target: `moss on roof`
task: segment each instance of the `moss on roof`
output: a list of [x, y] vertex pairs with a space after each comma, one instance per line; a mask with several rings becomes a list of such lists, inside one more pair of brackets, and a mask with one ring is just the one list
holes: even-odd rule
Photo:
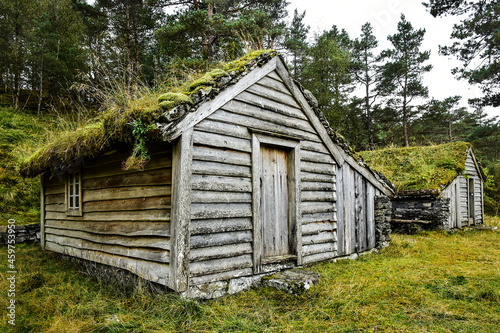
[[[133, 146], [136, 140], [132, 134], [133, 124], [139, 122], [146, 124], [169, 123], [183, 117], [185, 113], [173, 111], [179, 106], [184, 106], [191, 111], [195, 107], [207, 99], [215, 97], [220, 89], [235, 82], [255, 66], [267, 62], [278, 54], [272, 50], [260, 50], [248, 54], [232, 62], [215, 64], [208, 72], [202, 73], [191, 82], [185, 82], [179, 87], [170, 87], [172, 91], [152, 92], [147, 96], [143, 97], [143, 101], [135, 101], [126, 107], [114, 107], [89, 122], [89, 124], [76, 130], [63, 133], [47, 145], [41, 148], [21, 164], [20, 173], [25, 177], [34, 177], [42, 173], [48, 172], [52, 173], [60, 171], [79, 160], [83, 160], [96, 157], [112, 148], [118, 143], [125, 143]], [[153, 129], [149, 131], [148, 136], [160, 140], [159, 130]]]
[[367, 151], [359, 153], [367, 164], [372, 168], [384, 174], [388, 179], [392, 181], [398, 192], [412, 190], [434, 190], [439, 192], [454, 180], [457, 176], [465, 171], [465, 162], [470, 144], [463, 142], [455, 142], [446, 144], [418, 147], [396, 148], [389, 148], [373, 151]]

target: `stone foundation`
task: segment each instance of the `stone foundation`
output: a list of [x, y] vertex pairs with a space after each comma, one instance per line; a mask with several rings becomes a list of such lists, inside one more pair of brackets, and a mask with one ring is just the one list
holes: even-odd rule
[[376, 248], [380, 248], [389, 246], [391, 239], [390, 235], [391, 233], [391, 221], [392, 207], [391, 198], [384, 196], [376, 196], [375, 199], [375, 244]]
[[450, 214], [450, 198], [439, 198], [434, 195], [423, 195], [421, 196], [397, 196], [393, 198], [392, 218], [391, 225], [394, 233], [414, 234], [421, 231], [432, 230], [448, 230], [448, 222]]
[[[19, 225], [14, 225], [15, 235], [15, 243], [17, 244], [27, 242], [40, 242], [40, 225], [38, 222], [37, 224]], [[7, 244], [8, 236], [8, 230], [7, 226], [0, 226], [0, 245]]]

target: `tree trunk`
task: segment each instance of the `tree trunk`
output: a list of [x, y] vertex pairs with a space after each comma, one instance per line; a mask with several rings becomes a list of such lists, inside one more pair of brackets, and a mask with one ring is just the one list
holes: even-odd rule
[[405, 74], [405, 78], [403, 90], [403, 125], [404, 145], [405, 147], [409, 147], [408, 133], [407, 118], [407, 86], [408, 78]]
[[[44, 65], [43, 57], [43, 53], [41, 59], [40, 74], [39, 72], [40, 79], [39, 94], [38, 98], [37, 113], [37, 118], [40, 119], [41, 117], [41, 105], [43, 97], [43, 63]], [[43, 47], [42, 45], [42, 49], [43, 51]]]
[[[215, 57], [214, 44], [215, 38], [216, 37], [210, 34], [206, 38], [206, 50], [208, 59], [210, 62], [214, 61]], [[209, 2], [207, 12], [208, 10], [208, 18], [211, 23], [212, 20], [214, 11], [213, 4]]]
[[453, 138], [452, 135], [452, 124], [451, 120], [448, 119], [448, 132], [449, 142], [452, 142]]
[[370, 95], [370, 80], [368, 66], [368, 58], [367, 51], [365, 48], [365, 89], [366, 87], [365, 96], [365, 106], [367, 121], [368, 138], [369, 150], [373, 150], [375, 149], [373, 127], [371, 114], [370, 99], [369, 101]]

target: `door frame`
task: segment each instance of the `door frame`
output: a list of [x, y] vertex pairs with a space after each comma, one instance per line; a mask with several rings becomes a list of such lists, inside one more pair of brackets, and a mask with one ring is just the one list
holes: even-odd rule
[[300, 198], [300, 139], [281, 135], [257, 130], [250, 129], [252, 133], [252, 202], [253, 228], [253, 269], [255, 274], [262, 272], [263, 261], [262, 258], [262, 240], [261, 233], [262, 227], [260, 202], [261, 198], [260, 175], [261, 177], [261, 145], [272, 146], [287, 151], [288, 193], [289, 191], [288, 210], [289, 225], [291, 232], [291, 240], [290, 249], [295, 253], [297, 266], [302, 264], [302, 233], [301, 226], [302, 224]]
[[467, 211], [468, 225], [475, 224], [475, 180], [473, 177], [469, 176], [467, 180], [467, 199], [468, 207]]

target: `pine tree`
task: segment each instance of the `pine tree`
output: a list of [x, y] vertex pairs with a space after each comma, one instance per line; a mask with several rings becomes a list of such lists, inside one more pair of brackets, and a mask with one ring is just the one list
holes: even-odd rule
[[291, 59], [291, 64], [292, 74], [295, 79], [300, 80], [303, 71], [304, 63], [306, 60], [308, 49], [307, 37], [310, 27], [305, 25], [303, 22], [306, 12], [305, 11], [301, 14], [295, 9], [293, 18], [288, 28], [283, 45]]
[[398, 25], [398, 32], [393, 35], [388, 36], [388, 40], [392, 43], [392, 48], [382, 52], [382, 56], [387, 62], [383, 65], [382, 78], [378, 86], [378, 90], [384, 95], [393, 97], [392, 102], [397, 105], [401, 112], [403, 131], [404, 146], [409, 146], [408, 123], [411, 113], [411, 102], [416, 98], [428, 96], [428, 88], [423, 85], [422, 78], [423, 74], [430, 71], [433, 65], [423, 65], [430, 58], [430, 51], [425, 51], [421, 52], [420, 49], [425, 33], [425, 29], [421, 29], [415, 30], [410, 22], [407, 21], [404, 15], [401, 15], [401, 19]]

